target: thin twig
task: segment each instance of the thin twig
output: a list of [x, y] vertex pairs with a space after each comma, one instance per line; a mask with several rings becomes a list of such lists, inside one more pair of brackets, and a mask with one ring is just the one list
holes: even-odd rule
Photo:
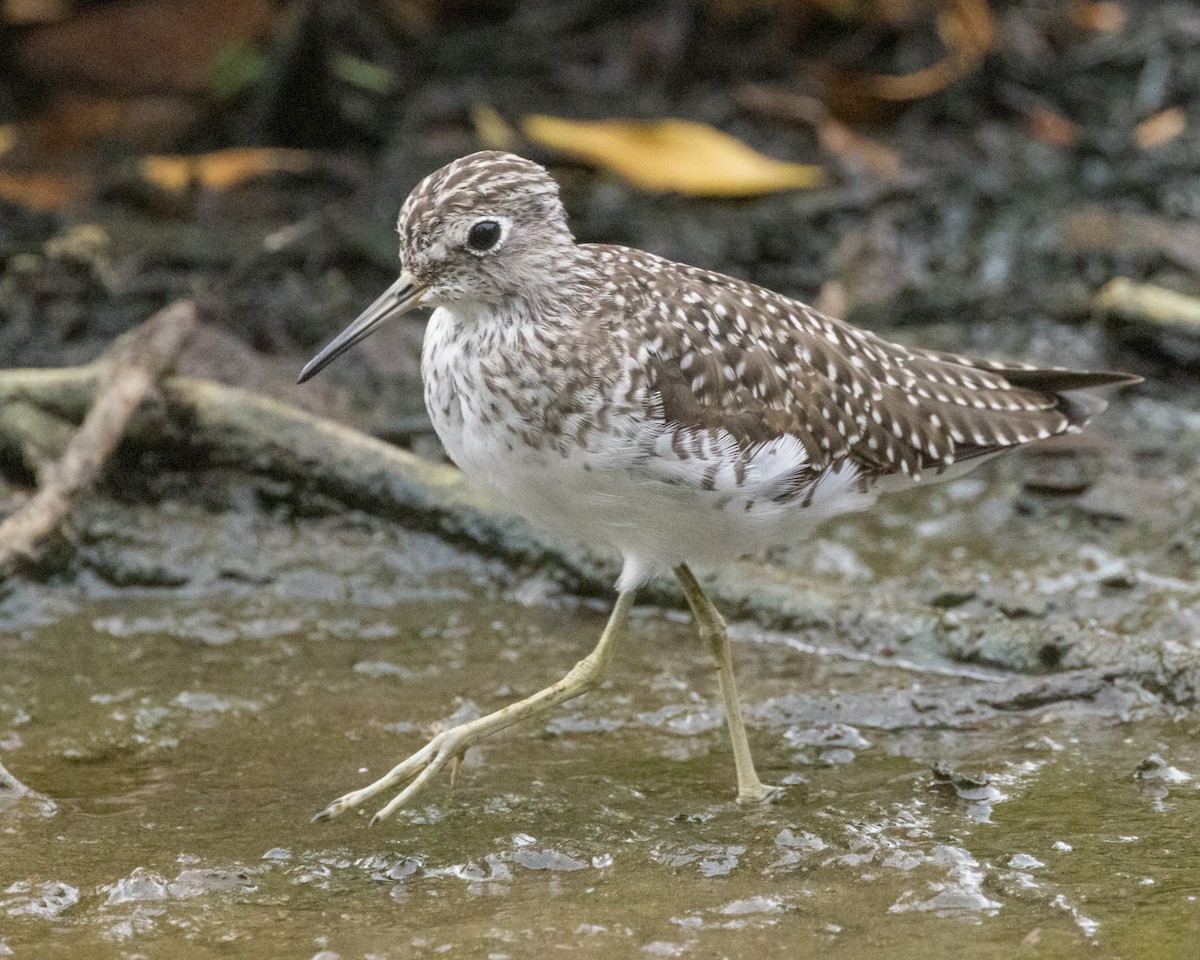
[[197, 327], [196, 307], [191, 301], [177, 301], [116, 342], [102, 362], [107, 371], [96, 400], [60, 460], [44, 471], [42, 487], [23, 507], [0, 523], [0, 577], [22, 564], [34, 563], [41, 555], [49, 538], [59, 529], [74, 502], [91, 487], [122, 438], [130, 418], [159, 379], [173, 368], [175, 361]]
[[734, 89], [734, 98], [742, 109], [768, 119], [812, 127], [823, 150], [864, 169], [888, 182], [902, 182], [909, 176], [898, 153], [890, 148], [855, 131], [835, 118], [820, 100], [800, 93], [759, 84], [743, 83]]
[[1125, 277], [1117, 277], [1105, 285], [1094, 297], [1092, 303], [1093, 310], [1099, 315], [1161, 328], [1169, 328], [1195, 336], [1200, 330], [1200, 299], [1177, 291], [1149, 284], [1137, 283]]

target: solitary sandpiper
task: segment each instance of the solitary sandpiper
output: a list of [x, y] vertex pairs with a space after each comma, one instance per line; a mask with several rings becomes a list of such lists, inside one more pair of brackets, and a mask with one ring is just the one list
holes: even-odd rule
[[755, 772], [742, 717], [725, 623], [688, 566], [708, 567], [802, 537], [828, 516], [869, 507], [879, 493], [949, 479], [994, 455], [1079, 428], [1107, 405], [1093, 390], [1138, 381], [1130, 374], [1043, 369], [899, 346], [760, 286], [633, 249], [575, 242], [554, 180], [535, 162], [502, 152], [479, 152], [452, 162], [417, 184], [399, 214], [401, 277], [304, 368], [302, 383], [384, 323], [417, 307], [432, 306], [421, 357], [425, 399], [434, 427], [451, 458], [469, 477], [494, 489], [521, 514], [561, 535], [611, 548], [623, 558], [614, 609], [596, 648], [555, 684], [505, 708], [446, 730], [374, 783], [335, 800], [316, 818], [329, 819], [390, 788], [406, 785], [371, 821], [385, 819], [478, 741], [594, 688], [601, 682], [622, 639], [637, 587], [659, 573], [674, 572], [715, 660], [733, 750], [739, 801], [763, 800], [774, 792]]

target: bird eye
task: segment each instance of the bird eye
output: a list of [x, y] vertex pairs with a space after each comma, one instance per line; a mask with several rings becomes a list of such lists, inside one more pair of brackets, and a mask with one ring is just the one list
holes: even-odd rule
[[472, 226], [468, 235], [468, 245], [473, 251], [482, 252], [493, 247], [499, 240], [502, 232], [500, 223], [494, 220], [481, 220]]

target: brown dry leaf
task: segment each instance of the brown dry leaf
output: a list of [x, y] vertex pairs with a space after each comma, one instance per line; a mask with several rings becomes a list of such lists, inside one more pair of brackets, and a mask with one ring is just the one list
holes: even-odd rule
[[1112, 211], [1093, 206], [1069, 211], [1063, 219], [1063, 243], [1068, 250], [1103, 250], [1122, 255], [1166, 257], [1186, 269], [1200, 273], [1200, 226], [1186, 222], [1176, 223], [1151, 215]]
[[93, 94], [168, 93], [198, 94], [207, 90], [214, 56], [233, 43], [251, 43], [267, 35], [277, 15], [277, 6], [268, 0], [136, 0], [85, 7], [67, 20], [26, 28], [12, 39], [10, 57], [24, 76], [52, 86], [85, 89]]
[[1184, 110], [1178, 107], [1173, 107], [1162, 111], [1138, 124], [1135, 130], [1134, 139], [1139, 149], [1148, 149], [1162, 145], [1174, 139], [1185, 130], [1187, 119]]
[[125, 102], [114, 98], [70, 95], [54, 101], [42, 110], [35, 119], [23, 125], [22, 138], [24, 145], [37, 155], [73, 153], [92, 144], [118, 127], [125, 112]]
[[579, 122], [541, 115], [526, 116], [522, 123], [524, 133], [531, 141], [615, 172], [638, 187], [655, 192], [672, 192], [693, 196], [729, 197], [746, 196], [817, 186], [824, 179], [821, 167], [782, 162], [766, 157], [735, 138], [706, 125], [684, 120]]
[[313, 170], [315, 157], [310, 151], [275, 148], [231, 148], [201, 155], [164, 155], [143, 157], [139, 162], [139, 171], [145, 179], [167, 190], [179, 192], [196, 185], [215, 191], [227, 190], [255, 177], [278, 172], [301, 173]]
[[16, 172], [0, 171], [0, 199], [16, 203], [31, 209], [43, 211], [56, 211], [71, 207], [89, 195], [93, 186], [91, 179], [85, 176], [74, 176], [43, 171]]
[[44, 23], [57, 21], [65, 18], [70, 12], [69, 0], [4, 0], [2, 18], [4, 24], [9, 25]]
[[814, 129], [822, 149], [857, 165], [883, 179], [896, 182], [905, 178], [905, 172], [902, 159], [896, 151], [855, 131], [831, 115], [829, 109], [817, 98], [760, 84], [744, 83], [734, 89], [734, 99], [740, 107], [754, 114], [774, 120], [810, 126]]
[[994, 42], [996, 28], [994, 19], [986, 0], [940, 0], [937, 21], [938, 33], [947, 50], [947, 55], [940, 61], [926, 68], [905, 75], [864, 75], [857, 79], [866, 84], [871, 94], [883, 100], [904, 101], [926, 97], [941, 90], [976, 69]]
[[1077, 26], [1084, 30], [1092, 32], [1119, 33], [1124, 27], [1127, 19], [1124, 9], [1117, 2], [1095, 2], [1095, 0], [1073, 0], [1070, 6], [1070, 16]]
[[6, 128], [0, 136], [0, 154], [11, 151], [8, 158], [27, 168], [58, 166], [93, 148], [101, 141], [135, 147], [141, 152], [162, 149], [177, 138], [196, 118], [197, 110], [182, 98], [143, 96], [125, 98], [97, 97], [77, 92], [67, 92], [44, 103], [32, 118]]
[[1029, 111], [1028, 117], [1031, 136], [1043, 144], [1061, 147], [1073, 145], [1078, 139], [1078, 129], [1075, 124], [1061, 114], [1040, 103], [1035, 103]]

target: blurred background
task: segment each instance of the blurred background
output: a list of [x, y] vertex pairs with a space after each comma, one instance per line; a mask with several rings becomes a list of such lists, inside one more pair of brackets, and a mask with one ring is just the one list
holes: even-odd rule
[[[941, 322], [963, 325], [959, 347], [1074, 363], [1054, 341], [1057, 327], [1086, 325], [1102, 285], [1119, 275], [1192, 294], [1200, 265], [1200, 10], [1193, 3], [970, 0], [495, 0], [120, 0], [11, 0], [3, 5], [5, 63], [0, 80], [0, 356], [5, 366], [79, 363], [172, 297], [197, 295], [211, 325], [203, 353], [222, 358], [204, 372], [246, 382], [402, 442], [420, 442], [422, 414], [413, 379], [420, 324], [388, 332], [305, 391], [291, 390], [292, 369], [392, 280], [397, 268], [393, 227], [398, 206], [418, 179], [448, 160], [482, 147], [505, 147], [547, 163], [563, 184], [573, 227], [582, 240], [625, 243], [757, 281], [879, 330]], [[1173, 369], [1195, 365], [1190, 333], [1126, 320], [1104, 335], [1088, 330], [1068, 354], [1126, 346]]]

